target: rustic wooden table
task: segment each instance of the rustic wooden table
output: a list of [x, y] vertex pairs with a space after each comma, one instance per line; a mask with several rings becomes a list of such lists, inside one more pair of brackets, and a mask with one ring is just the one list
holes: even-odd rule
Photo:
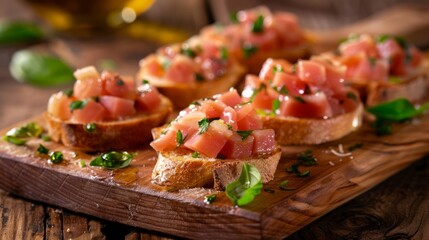
[[[374, 188], [315, 221], [291, 236], [287, 239], [429, 239], [429, 173], [428, 158], [423, 158], [406, 169]], [[175, 237], [143, 229], [139, 229], [71, 212], [65, 209], [47, 205], [43, 203], [27, 200], [0, 190], [0, 239], [170, 239]], [[10, 75], [8, 66], [13, 52], [21, 48], [21, 47], [0, 47], [0, 128], [4, 128], [18, 121], [23, 120], [43, 112], [50, 94], [57, 92], [59, 88], [40, 89], [16, 82]], [[158, 44], [137, 40], [126, 39], [119, 37], [112, 36], [96, 38], [89, 40], [79, 40], [63, 39], [58, 43], [67, 46], [64, 54], [71, 53], [71, 60], [77, 62], [81, 66], [92, 63], [96, 64], [100, 59], [112, 59], [118, 63], [118, 69], [122, 72], [130, 74], [136, 71], [138, 60], [156, 48]], [[0, 0], [0, 18], [12, 16], [17, 17], [29, 12], [14, 12], [22, 6], [9, 5]], [[32, 16], [25, 15], [27, 19]], [[81, 55], [73, 54], [75, 51]]]

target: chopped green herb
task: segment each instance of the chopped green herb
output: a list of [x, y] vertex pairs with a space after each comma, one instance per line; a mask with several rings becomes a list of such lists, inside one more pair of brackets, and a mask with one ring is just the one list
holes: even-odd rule
[[259, 33], [263, 31], [264, 27], [264, 17], [263, 15], [259, 15], [255, 21], [254, 22], [252, 26], [252, 29], [251, 29], [253, 33]]
[[63, 154], [59, 151], [53, 151], [55, 152], [51, 152], [50, 155], [49, 153], [50, 159], [51, 162], [57, 164], [55, 163], [59, 163], [62, 162], [63, 158]]
[[199, 82], [200, 82], [205, 80], [204, 76], [200, 73], [195, 73], [195, 79]]
[[283, 181], [279, 184], [279, 188], [282, 190], [287, 191], [296, 190], [293, 188], [287, 187], [289, 183], [289, 180], [285, 180]]
[[116, 85], [118, 86], [122, 86], [126, 83], [121, 79], [119, 77], [116, 81]]
[[230, 15], [230, 19], [231, 23], [235, 23], [234, 24], [239, 22], [238, 15], [238, 13], [236, 12], [231, 12]]
[[275, 99], [272, 103], [272, 111], [275, 115], [277, 111], [280, 107], [281, 103], [281, 101], [279, 99]]
[[263, 188], [264, 191], [270, 193], [275, 193], [275, 190], [270, 188]]
[[193, 152], [192, 155], [193, 158], [199, 158], [200, 156], [199, 152]]
[[79, 161], [79, 165], [81, 168], [86, 167], [86, 162], [84, 160], [80, 160], [82, 161]]
[[377, 43], [382, 43], [386, 41], [391, 38], [391, 36], [386, 34], [382, 34], [384, 35], [379, 35], [376, 40]]
[[67, 89], [69, 90], [64, 90], [63, 92], [66, 96], [70, 98], [72, 95], [73, 97], [73, 90], [71, 89]]
[[309, 175], [310, 175], [310, 171], [308, 170], [304, 172], [299, 174], [300, 177], [305, 177]]
[[199, 128], [198, 135], [199, 135], [207, 131], [209, 127], [210, 121], [206, 118], [204, 118], [199, 121], [198, 122]]
[[299, 165], [302, 164], [306, 165], [304, 166], [309, 166], [316, 165], [318, 164], [315, 157], [313, 155], [313, 150], [311, 149], [307, 149], [307, 150], [303, 152], [298, 154], [297, 157], [297, 158]]
[[188, 47], [182, 47], [181, 50], [181, 54], [182, 54], [191, 58], [195, 58], [197, 54], [196, 53], [195, 51]]
[[42, 134], [41, 137], [42, 140], [46, 142], [49, 141], [51, 141], [51, 137], [50, 136], [46, 134]]
[[284, 95], [288, 95], [288, 93], [289, 93], [287, 88], [283, 85], [284, 86], [279, 87], [275, 88], [277, 87], [274, 87], [274, 90], [278, 92], [279, 94]]
[[109, 169], [117, 169], [126, 167], [130, 164], [133, 157], [133, 155], [125, 151], [121, 152], [113, 151], [110, 152], [101, 154], [100, 156], [94, 159], [90, 162], [90, 166], [96, 166], [103, 167]]
[[37, 147], [37, 152], [41, 154], [48, 154], [49, 151], [50, 150], [41, 144], [40, 143], [38, 149]]
[[194, 101], [190, 103], [190, 105], [201, 106], [201, 103], [198, 101]]
[[[249, 102], [253, 102], [257, 94], [266, 89], [267, 86], [263, 83], [261, 83], [257, 89], [253, 89], [253, 92], [249, 99]], [[245, 103], [241, 104], [244, 105], [244, 104]]]
[[245, 44], [242, 49], [243, 51], [244, 58], [247, 59], [251, 57], [252, 55], [256, 53], [257, 49], [258, 48], [249, 44]]
[[410, 119], [419, 115], [425, 112], [429, 107], [429, 102], [425, 103], [416, 109], [413, 104], [409, 100], [402, 98], [398, 99], [367, 108], [367, 111], [375, 115], [378, 119], [396, 122], [401, 122]]
[[349, 148], [348, 146], [348, 151], [351, 152], [359, 148], [363, 147], [363, 143], [357, 143], [353, 145], [352, 144]]
[[239, 134], [244, 142], [245, 138], [246, 140], [248, 136], [250, 136], [253, 131], [251, 130], [248, 130], [244, 131], [237, 131], [237, 134]]
[[280, 72], [284, 72], [284, 70], [282, 66], [278, 64], [273, 67], [273, 72], [275, 73]]
[[299, 102], [303, 104], [305, 104], [306, 103], [304, 99], [303, 98], [299, 96], [295, 96], [294, 99]]
[[85, 100], [81, 101], [83, 100], [78, 100], [74, 101], [69, 105], [70, 111], [73, 111], [77, 109], [81, 109], [86, 105], [87, 101]]
[[229, 53], [227, 48], [222, 46], [220, 49], [220, 55], [221, 59], [226, 60], [228, 60], [229, 56]]
[[297, 71], [297, 65], [295, 64], [293, 64], [290, 69], [290, 73], [293, 74], [295, 74]]
[[232, 130], [233, 128], [231, 124], [227, 124], [227, 126], [228, 130]]
[[183, 137], [181, 130], [178, 130], [176, 134], [176, 146], [179, 147], [184, 144], [185, 139], [186, 141], [187, 136]]
[[38, 137], [42, 135], [43, 130], [41, 126], [33, 122], [24, 125], [20, 127], [9, 130], [3, 138], [3, 140], [16, 145], [23, 145], [27, 142], [30, 137]]
[[239, 206], [243, 206], [253, 201], [256, 196], [260, 194], [263, 187], [262, 180], [261, 176], [257, 168], [251, 164], [243, 163], [242, 172], [239, 178], [227, 185], [225, 192], [227, 196], [234, 204]]
[[209, 204], [213, 203], [216, 199], [217, 195], [216, 197], [216, 194], [212, 194], [212, 195], [205, 196], [204, 201], [204, 203]]
[[143, 79], [142, 82], [143, 85], [150, 84], [150, 83], [147, 79]]
[[400, 36], [395, 36], [394, 39], [401, 47], [402, 48], [404, 49], [408, 49], [408, 45], [409, 46], [407, 41], [405, 40], [406, 39]]
[[94, 123], [89, 123], [84, 125], [84, 130], [87, 132], [91, 133], [95, 132], [96, 128], [96, 124]]
[[346, 97], [352, 100], [357, 101], [358, 101], [358, 99], [355, 93], [351, 92], [347, 92]]

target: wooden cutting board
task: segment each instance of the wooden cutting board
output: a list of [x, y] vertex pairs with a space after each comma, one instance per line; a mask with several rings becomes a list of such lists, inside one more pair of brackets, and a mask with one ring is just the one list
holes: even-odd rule
[[[358, 131], [339, 141], [316, 146], [283, 147], [283, 154], [273, 181], [264, 186], [264, 191], [251, 203], [243, 207], [234, 207], [224, 193], [202, 188], [183, 190], [168, 189], [150, 183], [151, 172], [156, 160], [156, 153], [147, 146], [132, 152], [137, 154], [130, 167], [118, 170], [106, 170], [95, 167], [89, 167], [89, 161], [96, 156], [66, 148], [62, 145], [51, 142], [42, 143], [51, 150], [63, 151], [65, 160], [60, 164], [48, 164], [48, 157], [35, 153], [41, 139], [34, 139], [28, 142], [26, 146], [16, 146], [3, 141], [0, 142], [0, 188], [30, 199], [43, 202], [109, 220], [189, 238], [242, 239], [258, 239], [262, 238], [279, 239], [287, 236], [336, 207], [364, 192], [423, 156], [429, 152], [429, 115], [395, 127], [393, 135], [377, 137], [367, 123]], [[297, 154], [311, 148], [318, 161], [317, 166], [299, 168], [311, 172], [308, 177], [298, 177], [284, 170], [295, 162]], [[349, 147], [363, 142], [362, 147], [351, 152], [351, 156], [339, 157], [331, 152], [339, 150], [340, 143], [347, 153]], [[204, 196], [217, 193], [217, 200], [211, 204], [204, 203]], [[289, 179], [289, 187], [295, 190], [284, 191], [279, 188], [279, 183]], [[35, 121], [44, 124], [40, 116], [25, 122]], [[78, 164], [82, 160], [86, 162], [87, 167], [80, 168]], [[9, 128], [0, 132], [3, 136]], [[23, 125], [19, 123], [12, 127]]]

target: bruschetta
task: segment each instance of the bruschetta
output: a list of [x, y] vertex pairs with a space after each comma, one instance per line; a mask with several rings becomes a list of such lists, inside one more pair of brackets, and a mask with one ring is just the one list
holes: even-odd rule
[[202, 38], [208, 39], [209, 41], [215, 39], [224, 42], [227, 46], [232, 56], [237, 59], [248, 68], [251, 73], [257, 74], [266, 58], [282, 58], [294, 62], [299, 59], [310, 57], [311, 37], [303, 31], [300, 27], [296, 16], [287, 12], [280, 12], [272, 13], [266, 6], [261, 6], [252, 9], [239, 11], [234, 16], [231, 23], [227, 25], [223, 25], [217, 24], [203, 28], [200, 34]]
[[99, 73], [93, 66], [78, 69], [74, 74], [77, 79], [73, 87], [73, 91], [66, 91], [53, 94], [49, 100], [47, 110], [44, 114], [48, 131], [53, 141], [60, 142], [66, 146], [88, 151], [127, 150], [137, 147], [152, 140], [151, 129], [164, 124], [167, 118], [172, 111], [172, 104], [167, 98], [158, 93], [157, 89], [146, 82], [141, 84], [137, 89], [134, 79], [129, 77], [122, 77], [115, 73], [107, 71]]
[[359, 90], [364, 102], [369, 106], [399, 98], [405, 98], [413, 102], [419, 101], [426, 95], [428, 87], [428, 63], [424, 60], [422, 52], [408, 43], [401, 37], [385, 35], [374, 37], [365, 34], [361, 35], [354, 34], [349, 36], [345, 41], [341, 43], [335, 52], [327, 53], [314, 57], [328, 59], [336, 64], [340, 64], [346, 66], [345, 83]]
[[223, 43], [216, 41], [205, 41], [198, 37], [194, 37], [181, 44], [177, 44], [164, 47], [160, 49], [154, 54], [148, 56], [140, 61], [140, 69], [138, 73], [138, 79], [145, 79], [158, 88], [161, 93], [171, 99], [176, 109], [182, 109], [188, 106], [193, 100], [212, 96], [220, 92], [225, 92], [231, 87], [236, 85], [242, 78], [247, 70], [244, 67], [231, 57], [229, 52]]
[[259, 75], [247, 75], [242, 97], [248, 100], [257, 111], [262, 120], [264, 128], [275, 129], [276, 139], [280, 144], [318, 144], [338, 139], [350, 133], [361, 125], [363, 110], [358, 94], [355, 90], [343, 86], [342, 82], [345, 74], [345, 67], [338, 67], [322, 60], [301, 60], [293, 65], [284, 60], [268, 59], [264, 64]]
[[179, 116], [168, 125], [154, 130], [154, 141], [150, 144], [158, 153], [158, 159], [152, 174], [152, 183], [177, 188], [214, 187], [221, 190], [230, 182], [238, 177], [243, 163], [250, 163], [257, 167], [261, 174], [264, 183], [273, 179], [276, 168], [281, 155], [281, 150], [276, 146], [274, 130], [262, 128], [262, 123], [251, 104], [243, 103], [240, 96], [234, 88], [229, 91], [210, 98], [196, 101], [180, 112]]

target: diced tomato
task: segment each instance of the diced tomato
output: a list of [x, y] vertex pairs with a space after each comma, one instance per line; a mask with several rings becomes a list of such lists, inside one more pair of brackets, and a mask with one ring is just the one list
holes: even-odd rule
[[201, 153], [208, 157], [213, 158], [217, 156], [226, 143], [226, 142], [233, 132], [229, 130], [226, 124], [218, 120], [216, 120], [211, 122], [207, 131], [201, 134], [196, 134], [192, 136], [187, 140], [185, 141], [184, 146], [190, 149]]
[[353, 40], [349, 40], [343, 43], [339, 46], [339, 49], [342, 55], [347, 56], [352, 56], [360, 53], [364, 53], [369, 56], [372, 57], [377, 57], [378, 55], [377, 49], [375, 44], [373, 38], [368, 35], [362, 35], [358, 38], [360, 39]]
[[204, 102], [203, 103], [200, 109], [200, 110], [205, 113], [207, 118], [220, 118], [226, 105], [223, 103], [218, 101], [208, 100]]
[[259, 130], [256, 130], [252, 131], [251, 136], [255, 137], [254, 138], [253, 145], [253, 154], [263, 154], [273, 152], [276, 148], [275, 137], [275, 133], [273, 129], [263, 129]]
[[134, 83], [133, 79], [127, 78], [122, 78], [117, 75], [106, 71], [102, 73], [101, 78], [103, 89], [103, 95], [109, 95], [123, 98], [134, 99], [135, 97], [135, 90]]
[[250, 157], [252, 155], [254, 143], [254, 137], [250, 135], [245, 139], [243, 141], [242, 138], [239, 134], [235, 133], [227, 140], [227, 142], [226, 143], [220, 152], [220, 153], [228, 159], [241, 159]]
[[171, 151], [177, 148], [176, 142], [176, 138], [177, 130], [171, 128], [169, 129], [168, 129], [166, 133], [162, 135], [157, 139], [156, 139], [150, 143], [151, 147], [158, 151], [162, 152], [163, 151]]
[[187, 114], [180, 118], [175, 122], [173, 124], [176, 128], [181, 130], [184, 136], [187, 135], [191, 136], [192, 135], [199, 131], [199, 121], [206, 117], [205, 113], [198, 111], [194, 111], [196, 112], [191, 112]]
[[85, 99], [86, 103], [83, 107], [82, 109], [77, 109], [73, 110], [71, 119], [73, 122], [84, 123], [88, 123], [97, 122], [105, 120], [108, 114], [108, 113], [104, 107], [99, 103], [98, 103], [91, 99]]
[[[271, 110], [273, 101], [276, 99], [278, 94], [271, 89], [267, 89], [260, 91], [254, 98], [252, 104], [256, 109], [264, 109]], [[268, 91], [268, 90], [272, 90], [273, 91]], [[275, 93], [270, 93], [273, 92]]]
[[67, 96], [67, 95], [62, 92], [58, 92], [60, 93], [53, 94], [50, 98], [48, 104], [48, 112], [54, 116], [62, 120], [66, 120], [70, 119], [71, 115], [70, 107], [69, 107], [73, 100]]
[[235, 89], [231, 89], [231, 90], [220, 95], [218, 99], [222, 102], [228, 106], [233, 107], [241, 103], [242, 101], [240, 96]]
[[262, 127], [262, 122], [258, 115], [257, 115], [255, 110], [253, 109], [250, 113], [243, 118], [237, 122], [238, 129], [241, 130], [250, 130], [261, 129]]
[[136, 104], [139, 109], [146, 111], [151, 111], [158, 108], [161, 103], [161, 97], [157, 89], [152, 86], [148, 86], [150, 87], [144, 89], [144, 91], [140, 92], [136, 100]]
[[228, 106], [228, 107], [225, 108], [221, 116], [221, 121], [222, 119], [225, 123], [230, 125], [232, 129], [232, 130], [236, 131], [238, 127], [237, 126], [237, 115], [236, 111], [232, 108]]
[[321, 64], [317, 62], [313, 61], [303, 60], [298, 62], [297, 67], [297, 74], [299, 78], [300, 79], [305, 82], [317, 85], [320, 85], [326, 81], [326, 72], [325, 67]]
[[195, 77], [196, 69], [194, 65], [194, 62], [190, 58], [180, 55], [178, 55], [172, 60], [168, 69], [167, 70], [166, 74], [166, 78], [172, 81], [177, 82], [181, 82], [186, 83], [193, 82], [195, 81]]
[[99, 101], [104, 107], [107, 111], [108, 112], [111, 119], [120, 119], [134, 115], [136, 111], [134, 107], [134, 101], [113, 96], [100, 96]]
[[296, 95], [303, 94], [305, 90], [306, 86], [306, 82], [300, 81], [296, 75], [288, 74], [290, 73], [281, 72], [277, 72], [274, 77], [273, 81], [273, 85], [277, 87], [279, 90], [283, 86], [285, 86], [287, 91], [289, 95], [295, 96]]
[[140, 61], [140, 66], [143, 71], [151, 76], [162, 77], [164, 73], [164, 70], [162, 64], [160, 63], [155, 55], [149, 55], [149, 56], [145, 58]]
[[74, 85], [73, 89], [73, 93], [75, 97], [79, 99], [83, 99], [92, 97], [99, 96], [102, 94], [102, 83], [100, 79], [90, 78], [83, 80], [77, 80]]
[[321, 92], [311, 95], [304, 95], [297, 97], [286, 97], [281, 104], [280, 109], [280, 114], [284, 116], [292, 116], [300, 118], [315, 118], [332, 117], [332, 111], [327, 98], [325, 94]]

